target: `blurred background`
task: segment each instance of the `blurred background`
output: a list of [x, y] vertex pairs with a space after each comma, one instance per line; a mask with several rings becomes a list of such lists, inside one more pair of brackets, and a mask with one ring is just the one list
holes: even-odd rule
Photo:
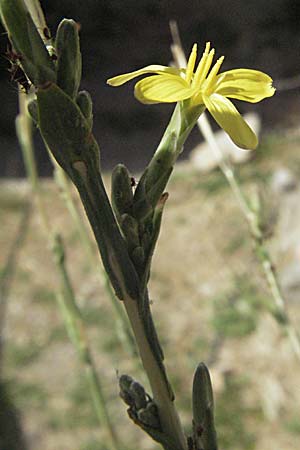
[[[242, 113], [255, 112], [261, 125], [260, 145], [249, 162], [235, 167], [237, 177], [251, 204], [261, 199], [261, 220], [270, 254], [295, 328], [300, 328], [300, 126], [299, 78], [300, 74], [300, 0], [173, 0], [108, 0], [51, 0], [41, 1], [52, 35], [63, 17], [74, 18], [81, 26], [81, 43], [83, 58], [83, 88], [91, 93], [94, 103], [94, 133], [100, 144], [105, 184], [110, 186], [109, 172], [116, 163], [124, 162], [137, 177], [151, 157], [167, 124], [174, 105], [140, 105], [133, 96], [133, 83], [117, 88], [106, 86], [106, 78], [154, 63], [168, 65], [171, 60], [169, 20], [176, 20], [187, 56], [195, 41], [201, 53], [206, 41], [212, 42], [218, 56], [225, 55], [223, 70], [242, 67], [258, 69], [271, 75], [277, 90], [275, 96], [255, 105], [234, 101]], [[153, 265], [150, 287], [152, 309], [166, 357], [167, 368], [175, 391], [178, 409], [187, 433], [191, 433], [191, 401], [192, 375], [199, 361], [206, 361], [211, 372], [216, 400], [217, 427], [221, 450], [299, 450], [300, 430], [299, 362], [295, 357], [284, 329], [285, 323], [276, 309], [243, 215], [223, 175], [212, 160], [211, 151], [192, 152], [202, 139], [196, 128], [187, 141], [181, 164], [177, 164], [168, 187], [169, 197]], [[15, 135], [14, 122], [18, 109], [17, 86], [11, 81], [5, 56], [7, 41], [2, 29], [0, 68], [1, 109], [0, 118], [1, 177], [0, 204], [0, 450], [107, 450], [104, 431], [99, 425], [91, 403], [83, 370], [68, 336], [56, 300], [61, 281], [52, 258], [49, 232], [45, 232], [37, 201], [24, 177], [22, 157]], [[36, 156], [42, 181], [38, 194], [49, 219], [48, 227], [62, 236], [66, 250], [66, 265], [93, 354], [111, 417], [122, 444], [120, 450], [159, 450], [158, 446], [127, 420], [126, 407], [119, 399], [117, 374], [129, 373], [147, 387], [147, 382], [138, 362], [128, 352], [101, 274], [98, 254], [76, 192], [71, 190], [71, 197], [87, 230], [91, 251], [87, 256], [75, 222], [68, 210], [60, 188], [50, 177], [53, 170], [39, 136], [35, 130]], [[200, 166], [209, 154], [205, 170]]]
[[[194, 0], [184, 1], [150, 0], [128, 1], [112, 0], [106, 1], [84, 0], [43, 0], [42, 4], [50, 28], [53, 35], [62, 17], [72, 17], [81, 24], [81, 42], [83, 58], [83, 80], [82, 87], [90, 92], [94, 101], [94, 131], [102, 150], [102, 163], [104, 168], [111, 168], [122, 159], [132, 171], [140, 169], [145, 165], [156, 146], [171, 113], [172, 105], [156, 105], [142, 106], [132, 96], [133, 84], [114, 89], [106, 85], [106, 78], [154, 63], [166, 65], [171, 61], [169, 20], [177, 21], [187, 56], [194, 42], [198, 42], [200, 54], [206, 42], [210, 40], [218, 55], [226, 55], [223, 69], [246, 67], [262, 70], [271, 75], [279, 91], [271, 102], [263, 102], [257, 105], [242, 104], [237, 105], [242, 112], [253, 110], [260, 112], [264, 130], [274, 126], [285, 127], [298, 120], [300, 107], [296, 94], [299, 90], [281, 90], [281, 80], [300, 75], [299, 49], [300, 45], [300, 4], [298, 0], [250, 0], [246, 2], [237, 0]], [[14, 120], [17, 110], [17, 99], [16, 86], [10, 80], [10, 76], [6, 69], [8, 64], [3, 56], [0, 62], [0, 85], [1, 93], [0, 138], [1, 155], [0, 176], [20, 177], [24, 175], [22, 160], [15, 137]], [[52, 169], [37, 133], [36, 138], [38, 147], [37, 156], [41, 175], [49, 175]], [[187, 156], [188, 152], [200, 139], [196, 131], [189, 140], [183, 157]], [[0, 42], [2, 56], [7, 45], [6, 38], [2, 33]]]

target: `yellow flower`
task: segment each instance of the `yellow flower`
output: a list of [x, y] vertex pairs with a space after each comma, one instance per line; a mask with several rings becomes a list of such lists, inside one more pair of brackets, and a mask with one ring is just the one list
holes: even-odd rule
[[146, 74], [154, 74], [137, 82], [135, 86], [135, 96], [140, 102], [148, 104], [153, 103], [169, 103], [187, 101], [189, 107], [204, 105], [216, 121], [228, 134], [235, 144], [242, 148], [255, 149], [258, 143], [256, 135], [244, 120], [229, 98], [255, 103], [273, 95], [276, 90], [272, 86], [272, 79], [266, 74], [257, 70], [245, 69], [235, 69], [219, 73], [224, 57], [219, 58], [211, 69], [215, 50], [210, 48], [210, 43], [207, 43], [205, 50], [200, 61], [195, 69], [197, 54], [197, 44], [193, 46], [186, 69], [179, 69], [157, 65], [151, 65], [136, 71], [111, 78], [106, 82], [113, 86], [119, 86], [136, 77]]

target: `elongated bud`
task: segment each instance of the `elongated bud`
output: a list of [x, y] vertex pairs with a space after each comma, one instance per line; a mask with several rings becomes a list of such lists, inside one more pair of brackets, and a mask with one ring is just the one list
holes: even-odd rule
[[161, 177], [154, 181], [154, 184], [147, 187], [148, 179], [148, 173], [147, 168], [140, 180], [135, 193], [134, 198], [134, 204], [133, 208], [135, 216], [141, 220], [144, 220], [154, 213], [154, 210], [160, 201], [162, 194], [168, 180], [173, 169], [172, 167], [166, 169], [166, 171], [161, 173]]
[[133, 381], [130, 386], [130, 393], [135, 401], [135, 405], [138, 410], [147, 406], [147, 400], [146, 393], [144, 388], [141, 384], [134, 380]]
[[137, 246], [131, 251], [130, 255], [136, 269], [139, 274], [143, 272], [144, 267], [145, 263], [145, 252], [143, 247], [141, 246]]
[[112, 176], [112, 184], [111, 189], [112, 205], [117, 218], [120, 218], [124, 214], [129, 214], [132, 212], [133, 196], [131, 181], [127, 168], [123, 164], [119, 164], [113, 169]]
[[80, 91], [77, 96], [76, 98], [76, 102], [85, 118], [86, 118], [88, 123], [90, 127], [90, 129], [92, 129], [93, 123], [93, 105], [92, 100], [90, 94], [86, 91]]
[[142, 237], [142, 243], [145, 257], [144, 260], [143, 271], [143, 275], [142, 279], [145, 284], [147, 284], [150, 274], [150, 270], [152, 258], [155, 248], [156, 243], [159, 235], [160, 230], [163, 211], [166, 202], [168, 198], [168, 193], [164, 193], [161, 197], [154, 211], [152, 222], [152, 228], [151, 233], [145, 233]]
[[130, 253], [135, 247], [137, 247], [140, 245], [138, 228], [138, 224], [136, 220], [131, 216], [128, 214], [123, 214], [120, 219], [120, 225], [128, 247]]
[[197, 449], [210, 450], [217, 450], [217, 438], [214, 423], [214, 411], [213, 392], [209, 372], [204, 363], [200, 363], [197, 368], [194, 376], [193, 385], [193, 417], [194, 439]]
[[155, 403], [153, 402], [149, 402], [145, 408], [141, 408], [137, 413], [138, 421], [139, 419], [140, 423], [154, 430], [161, 430], [161, 425], [160, 421], [157, 407]]
[[60, 23], [57, 31], [55, 44], [57, 55], [57, 85], [73, 99], [77, 96], [78, 91], [81, 80], [82, 70], [82, 62], [80, 49], [78, 29], [79, 29], [78, 25], [73, 19], [63, 19]]
[[134, 215], [137, 219], [141, 221], [153, 214], [153, 208], [148, 199], [146, 192], [146, 188], [145, 186], [147, 174], [147, 169], [146, 169], [143, 174], [138, 184], [134, 195], [133, 204], [133, 211]]
[[0, 13], [2, 22], [8, 33], [8, 36], [13, 46], [13, 50], [23, 69], [30, 81], [36, 86], [42, 85], [49, 81], [56, 82], [56, 76], [54, 64], [36, 28], [23, 0], [0, 0]]

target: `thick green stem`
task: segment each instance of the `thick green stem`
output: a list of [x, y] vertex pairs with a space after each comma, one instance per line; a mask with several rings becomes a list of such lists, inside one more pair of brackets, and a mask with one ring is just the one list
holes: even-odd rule
[[47, 28], [46, 22], [45, 19], [39, 0], [24, 0], [24, 2], [33, 20], [33, 21], [37, 28], [43, 40], [47, 37], [43, 34], [44, 29]]
[[176, 447], [171, 450], [187, 450], [187, 442], [174, 404], [174, 400], [170, 395], [170, 390], [165, 378], [162, 375], [161, 368], [158, 363], [145, 332], [144, 324], [138, 311], [137, 300], [133, 299], [128, 296], [124, 298], [124, 303], [137, 343], [142, 361], [149, 380], [153, 395], [154, 400], [158, 408], [160, 418], [163, 431], [163, 433], [176, 443]]
[[99, 266], [102, 284], [105, 289], [115, 311], [117, 319], [120, 325], [122, 331], [121, 336], [122, 343], [130, 353], [136, 360], [137, 353], [135, 344], [125, 312], [120, 302], [116, 297], [110, 284], [106, 273], [103, 268], [100, 268], [99, 256], [95, 253], [95, 249], [90, 238], [88, 231], [84, 224], [77, 207], [73, 199], [70, 187], [70, 182], [62, 168], [58, 166], [56, 162], [49, 151], [55, 169], [54, 174], [55, 179], [59, 186], [68, 210], [77, 229], [82, 243], [87, 253], [87, 257], [97, 266]]
[[[149, 330], [146, 329], [143, 314], [143, 306], [141, 307], [140, 300], [127, 296], [124, 299], [125, 307], [135, 335], [142, 361], [150, 383], [156, 405], [157, 404], [162, 425], [163, 431], [165, 435], [173, 438], [175, 443], [176, 449], [186, 450], [187, 446], [187, 442], [174, 404], [174, 400], [165, 371], [159, 358], [149, 338]], [[191, 109], [186, 104], [181, 103], [176, 106], [168, 126], [154, 155], [143, 175], [140, 184], [137, 189], [135, 199], [136, 204], [143, 201], [143, 196], [146, 195], [147, 201], [155, 208], [165, 189], [174, 165], [180, 153], [182, 152], [184, 143], [202, 111], [203, 107]], [[151, 315], [150, 308], [146, 310], [146, 314]], [[142, 296], [147, 294], [143, 291]], [[144, 303], [147, 304], [147, 298]]]
[[[113, 271], [113, 276], [117, 281], [117, 285], [120, 290], [119, 294], [124, 302], [127, 313], [136, 339], [142, 361], [148, 377], [156, 404], [157, 404], [164, 433], [177, 443], [175, 450], [186, 450], [186, 440], [176, 412], [168, 383], [147, 335], [144, 322], [139, 311], [140, 293], [136, 283], [136, 277], [132, 279], [130, 273], [133, 266], [126, 266], [126, 261], [122, 261], [122, 271], [118, 264], [118, 260], [112, 256], [114, 256], [110, 246], [110, 240], [105, 240], [107, 236], [113, 234], [112, 226], [116, 223], [108, 202], [102, 200], [101, 205], [99, 200], [105, 196], [105, 191], [99, 174], [94, 166], [87, 167], [84, 163], [79, 162], [74, 164], [74, 168], [78, 175], [74, 174], [74, 181], [77, 187], [81, 197], [96, 238], [99, 248], [103, 253], [103, 240], [105, 241], [106, 251], [110, 258], [110, 265]], [[123, 273], [125, 269], [129, 270], [129, 277], [124, 279]], [[129, 295], [129, 290], [133, 293], [137, 295]], [[118, 236], [119, 231], [115, 230], [116, 236]]]
[[122, 300], [127, 293], [135, 298], [139, 296], [139, 284], [137, 275], [134, 267], [129, 257], [124, 240], [120, 233], [119, 228], [112, 211], [98, 167], [93, 164], [86, 163], [82, 161], [78, 161], [73, 164], [73, 181], [77, 188], [96, 239], [102, 258], [104, 265], [117, 296]]
[[[151, 198], [152, 203], [155, 205], [164, 191], [172, 171], [174, 165], [178, 157], [183, 150], [184, 143], [196, 123], [197, 119], [204, 109], [202, 106], [193, 108], [188, 108], [186, 104], [183, 102], [177, 104], [175, 108], [169, 123], [159, 145], [150, 162], [146, 170], [146, 185], [145, 187], [147, 192], [154, 190], [153, 198]], [[156, 185], [158, 189], [154, 189]]]

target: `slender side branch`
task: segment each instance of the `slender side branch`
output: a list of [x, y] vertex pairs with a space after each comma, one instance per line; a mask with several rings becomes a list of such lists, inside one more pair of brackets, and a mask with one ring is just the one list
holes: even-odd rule
[[281, 290], [274, 266], [272, 263], [270, 255], [266, 247], [264, 234], [260, 224], [259, 212], [252, 209], [243, 192], [237, 180], [230, 162], [225, 159], [214, 138], [213, 133], [206, 117], [203, 115], [198, 121], [198, 125], [203, 135], [215, 154], [220, 168], [227, 180], [231, 188], [248, 225], [249, 229], [254, 241], [255, 249], [269, 287], [274, 303], [275, 309], [273, 314], [279, 324], [286, 332], [290, 340], [294, 353], [300, 362], [300, 338], [296, 330], [290, 320], [287, 310], [286, 302]]
[[100, 380], [96, 370], [85, 332], [83, 320], [79, 309], [76, 303], [74, 294], [66, 268], [65, 263], [65, 258], [64, 249], [61, 237], [58, 235], [54, 235], [53, 250], [55, 263], [59, 269], [59, 273], [61, 281], [62, 290], [57, 296], [64, 320], [67, 331], [78, 353], [81, 362], [84, 368], [87, 382], [90, 390], [92, 399], [99, 422], [105, 429], [108, 441], [107, 444], [111, 450], [119, 450], [119, 446], [117, 436], [110, 420]]

